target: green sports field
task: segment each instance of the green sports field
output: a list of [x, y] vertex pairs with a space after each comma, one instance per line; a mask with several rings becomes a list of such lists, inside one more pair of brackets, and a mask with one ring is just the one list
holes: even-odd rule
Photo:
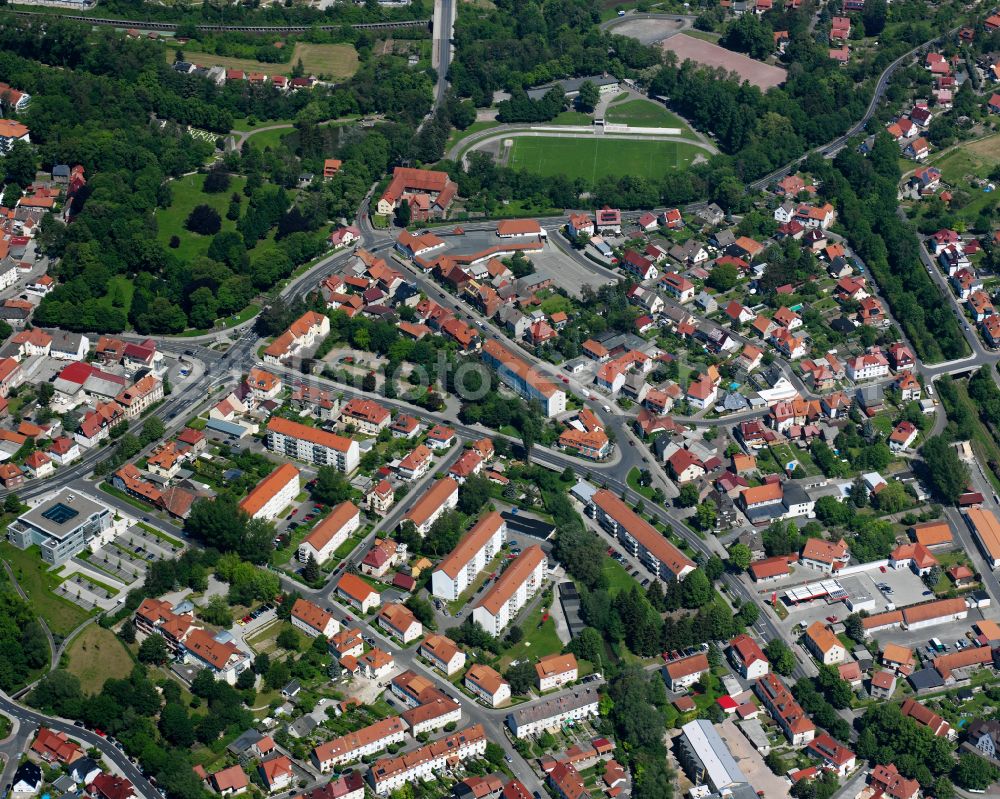
[[643, 140], [637, 141], [599, 137], [573, 138], [521, 136], [514, 139], [509, 165], [545, 176], [564, 175], [570, 178], [581, 178], [593, 182], [605, 176], [639, 175], [655, 179], [673, 170], [689, 167], [697, 155], [707, 153], [695, 146], [679, 142]]

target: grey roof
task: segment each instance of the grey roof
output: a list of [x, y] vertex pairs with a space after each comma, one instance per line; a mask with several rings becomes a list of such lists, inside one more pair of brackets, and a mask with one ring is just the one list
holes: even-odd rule
[[53, 166], [52, 171], [52, 177], [69, 177], [70, 173], [70, 169], [68, 165], [64, 164], [61, 164]]
[[75, 352], [79, 351], [83, 339], [83, 335], [79, 333], [75, 333], [58, 329], [44, 329], [44, 331], [52, 337], [51, 350], [59, 352]]
[[933, 668], [928, 667], [915, 672], [908, 677], [909, 681], [914, 689], [918, 691], [938, 688], [944, 686], [944, 682], [939, 673]]
[[599, 696], [597, 687], [593, 685], [582, 685], [555, 695], [536, 703], [516, 709], [506, 717], [508, 725], [521, 726], [534, 722], [541, 721], [598, 702]]
[[749, 408], [749, 402], [745, 396], [735, 392], [729, 392], [725, 397], [722, 403], [724, 408], [729, 411], [737, 411]]
[[301, 738], [308, 734], [318, 726], [318, 722], [311, 715], [304, 715], [288, 726], [288, 732], [295, 737]]
[[608, 85], [615, 85], [619, 83], [618, 79], [612, 76], [586, 76], [584, 77], [563, 79], [557, 82], [531, 88], [527, 92], [528, 97], [533, 100], [540, 100], [551, 89], [559, 85], [563, 90], [566, 95], [579, 93], [580, 88], [584, 82], [589, 81], [599, 88]]
[[227, 746], [228, 750], [235, 754], [241, 754], [264, 737], [261, 733], [253, 729], [248, 729], [239, 736]]
[[683, 742], [701, 763], [704, 771], [704, 778], [713, 790], [721, 790], [746, 782], [746, 777], [736, 762], [724, 741], [709, 720], [697, 719], [682, 726]]

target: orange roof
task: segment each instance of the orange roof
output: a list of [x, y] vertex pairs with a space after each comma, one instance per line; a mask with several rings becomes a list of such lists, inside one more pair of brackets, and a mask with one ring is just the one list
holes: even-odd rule
[[476, 523], [448, 555], [438, 564], [437, 569], [445, 573], [448, 577], [455, 579], [460, 572], [496, 533], [505, 522], [497, 511], [492, 511]]
[[486, 692], [494, 696], [500, 688], [506, 682], [499, 673], [487, 665], [481, 664], [473, 664], [466, 672], [465, 679], [481, 688]]
[[495, 616], [499, 613], [500, 609], [545, 559], [545, 555], [539, 545], [531, 545], [518, 556], [496, 581], [491, 589], [480, 601], [477, 606], [485, 608], [488, 612]]
[[502, 364], [510, 371], [529, 384], [545, 397], [550, 397], [561, 389], [549, 378], [490, 338], [483, 347], [483, 351], [495, 360]]
[[662, 563], [676, 576], [695, 568], [695, 564], [676, 547], [646, 521], [640, 517], [616, 495], [606, 489], [599, 489], [591, 500], [610, 516], [658, 560]]
[[352, 502], [345, 501], [334, 508], [331, 513], [320, 522], [306, 537], [302, 542], [310, 545], [318, 551], [322, 550], [336, 535], [346, 525], [361, 512]]
[[846, 542], [842, 539], [836, 542], [831, 542], [815, 538], [809, 538], [803, 548], [802, 555], [803, 559], [813, 560], [829, 564], [845, 556], [847, 552], [847, 547]]
[[828, 627], [823, 624], [823, 622], [817, 621], [811, 624], [807, 629], [805, 634], [809, 638], [819, 651], [825, 654], [838, 647], [845, 649], [844, 645], [837, 638]]
[[391, 413], [388, 410], [372, 400], [359, 398], [353, 398], [342, 408], [342, 415], [346, 415], [351, 417], [361, 419], [369, 423], [378, 425], [388, 419]]
[[536, 673], [539, 679], [542, 680], [548, 677], [564, 674], [577, 669], [578, 665], [576, 658], [572, 653], [567, 653], [563, 654], [554, 654], [543, 657], [539, 659], [535, 666]]
[[311, 427], [281, 417], [273, 416], [268, 421], [267, 430], [296, 439], [305, 441], [339, 451], [344, 452], [348, 451], [354, 443], [352, 439], [330, 433], [320, 429]]
[[938, 521], [918, 524], [913, 526], [914, 535], [918, 543], [926, 547], [946, 544], [951, 543], [953, 537], [949, 524], [945, 521]]
[[388, 603], [382, 607], [377, 616], [395, 630], [401, 633], [405, 633], [414, 624], [420, 624], [410, 609], [399, 603]]
[[312, 628], [321, 632], [325, 630], [329, 623], [333, 618], [330, 613], [317, 605], [305, 599], [299, 598], [293, 605], [291, 613], [292, 617], [300, 620]]
[[783, 496], [783, 487], [779, 482], [767, 483], [759, 486], [747, 488], [741, 491], [741, 497], [743, 501], [748, 507], [759, 503], [775, 501], [780, 501]]
[[911, 649], [894, 643], [887, 643], [883, 648], [882, 655], [882, 659], [884, 663], [913, 664], [913, 653]]
[[420, 645], [421, 649], [425, 650], [439, 660], [445, 663], [449, 663], [461, 650], [454, 641], [445, 636], [437, 634], [431, 634], [426, 636]]
[[359, 602], [364, 602], [370, 595], [379, 593], [367, 583], [355, 574], [349, 573], [345, 573], [341, 577], [337, 585], [337, 590], [346, 594], [351, 598]]
[[502, 220], [497, 223], [497, 234], [501, 236], [510, 235], [528, 235], [541, 233], [541, 227], [536, 220], [521, 219], [523, 220]]
[[7, 119], [0, 119], [0, 138], [21, 138], [29, 133], [29, 129], [23, 124]]
[[977, 508], [971, 508], [965, 513], [982, 543], [994, 560], [1000, 559], [1000, 523], [991, 511]]
[[666, 665], [666, 670], [671, 679], [678, 679], [708, 671], [709, 665], [706, 653], [698, 653], [691, 656], [672, 661]]
[[298, 479], [299, 475], [298, 469], [292, 465], [286, 463], [278, 467], [266, 477], [240, 502], [239, 506], [248, 516], [252, 517], [257, 513], [271, 500], [276, 496], [291, 482]]
[[448, 500], [450, 496], [458, 492], [458, 483], [450, 477], [437, 480], [423, 495], [403, 519], [419, 526], [423, 524]]
[[928, 602], [921, 605], [911, 606], [903, 609], [903, 618], [907, 625], [917, 622], [924, 621], [935, 618], [943, 617], [967, 611], [967, 606], [964, 600], [959, 598], [953, 598]]

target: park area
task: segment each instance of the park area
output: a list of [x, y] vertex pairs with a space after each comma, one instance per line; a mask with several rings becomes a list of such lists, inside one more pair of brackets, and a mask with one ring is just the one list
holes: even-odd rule
[[[343, 79], [353, 76], [358, 69], [359, 63], [356, 49], [350, 44], [323, 44], [296, 42], [290, 60], [285, 63], [273, 63], [244, 58], [217, 55], [184, 47], [183, 52], [187, 61], [203, 66], [220, 66], [230, 69], [238, 69], [247, 72], [261, 72], [268, 75], [289, 75], [293, 67], [301, 60], [306, 74], [335, 79]], [[167, 48], [166, 55], [168, 63], [174, 62], [174, 49]]]
[[[986, 186], [989, 176], [1000, 163], [1000, 133], [974, 141], [962, 143], [929, 160], [925, 165], [937, 167], [941, 172], [942, 181], [955, 191], [966, 192], [969, 197], [968, 202], [952, 203], [951, 209], [961, 219], [971, 225], [976, 223], [979, 215], [1000, 202], [1000, 194]], [[912, 170], [914, 165], [907, 162], [907, 168]]]
[[515, 169], [522, 169], [544, 176], [564, 175], [572, 179], [580, 178], [592, 182], [608, 176], [640, 175], [656, 180], [671, 171], [691, 166], [697, 157], [705, 155], [705, 151], [695, 145], [676, 141], [636, 140], [615, 139], [604, 136], [566, 137], [524, 135], [514, 138], [508, 164]]
[[678, 65], [688, 59], [702, 65], [715, 68], [720, 67], [728, 71], [737, 73], [741, 81], [745, 80], [764, 91], [781, 84], [785, 81], [786, 73], [784, 69], [761, 62], [739, 53], [731, 51], [711, 42], [682, 33], [664, 40], [662, 44], [663, 49], [676, 54]]
[[220, 214], [222, 231], [235, 230], [236, 222], [225, 218], [232, 193], [241, 193], [246, 180], [242, 176], [232, 175], [227, 191], [206, 194], [202, 189], [207, 175], [198, 173], [184, 176], [169, 183], [172, 194], [172, 201], [168, 207], [157, 211], [158, 239], [168, 247], [172, 236], [178, 236], [179, 246], [173, 250], [181, 259], [188, 260], [206, 254], [213, 236], [205, 236], [188, 231], [185, 227], [185, 221], [196, 206], [208, 205]]
[[112, 631], [92, 623], [74, 639], [67, 650], [68, 662], [68, 671], [78, 677], [84, 694], [99, 694], [106, 679], [121, 679], [128, 676], [133, 666], [132, 657], [122, 642]]

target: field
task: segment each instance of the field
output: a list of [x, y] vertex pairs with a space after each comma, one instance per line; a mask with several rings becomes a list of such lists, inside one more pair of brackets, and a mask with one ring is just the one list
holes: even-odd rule
[[545, 176], [564, 175], [570, 178], [581, 178], [593, 182], [607, 176], [641, 175], [654, 180], [673, 170], [688, 167], [703, 150], [694, 146], [680, 142], [643, 140], [639, 141], [614, 139], [604, 137], [570, 138], [521, 136], [514, 139], [509, 165]]
[[[338, 79], [350, 77], [357, 71], [359, 63], [357, 53], [353, 46], [345, 44], [320, 44], [296, 42], [291, 59], [286, 63], [271, 63], [250, 59], [226, 56], [221, 56], [184, 47], [183, 52], [188, 61], [204, 66], [222, 66], [228, 69], [238, 69], [248, 72], [262, 72], [268, 75], [289, 75], [294, 65], [301, 59], [306, 73]], [[174, 59], [174, 48], [165, 48], [165, 56], [168, 62], [172, 63]]]
[[608, 107], [605, 118], [608, 123], [625, 124], [637, 127], [653, 127], [680, 128], [683, 136], [692, 136], [689, 126], [679, 117], [668, 110], [660, 104], [640, 99], [633, 99], [623, 102], [613, 103]]
[[73, 640], [67, 652], [69, 661], [68, 671], [80, 679], [82, 691], [86, 694], [94, 694], [100, 691], [105, 681], [110, 678], [120, 679], [128, 676], [133, 666], [132, 658], [123, 644], [114, 633], [95, 624], [91, 624]]
[[[976, 141], [962, 144], [944, 153], [937, 158], [930, 159], [927, 163], [941, 170], [942, 180], [954, 188], [968, 192], [972, 199], [968, 203], [956, 212], [958, 216], [969, 223], [973, 222], [984, 208], [997, 202], [1000, 196], [995, 192], [985, 192], [979, 187], [971, 185], [968, 176], [986, 178], [1000, 162], [1000, 135], [993, 135]], [[908, 162], [905, 171], [912, 171], [915, 167], [914, 162]]]
[[53, 591], [61, 581], [57, 576], [47, 570], [47, 565], [42, 562], [37, 546], [22, 551], [5, 541], [0, 543], [0, 557], [10, 564], [18, 583], [27, 595], [33, 610], [45, 620], [53, 634], [62, 636], [66, 635], [86, 620], [89, 614], [77, 605], [56, 595]]
[[235, 230], [235, 222], [228, 220], [225, 216], [231, 195], [242, 191], [246, 179], [240, 176], [232, 176], [229, 189], [224, 192], [206, 194], [202, 190], [206, 174], [191, 174], [173, 181], [169, 184], [173, 194], [170, 206], [157, 212], [158, 239], [165, 244], [169, 243], [171, 236], [175, 235], [180, 238], [180, 245], [175, 251], [180, 258], [187, 260], [205, 254], [211, 242], [211, 236], [204, 236], [190, 232], [184, 227], [184, 223], [191, 211], [198, 205], [206, 204], [218, 211], [222, 219], [222, 230]]
[[721, 67], [729, 71], [737, 72], [741, 80], [745, 80], [765, 91], [769, 88], [779, 85], [785, 81], [786, 73], [784, 69], [752, 59], [742, 54], [731, 51], [711, 42], [681, 33], [666, 40], [661, 44], [664, 49], [676, 53], [678, 64], [688, 59], [710, 67]]

